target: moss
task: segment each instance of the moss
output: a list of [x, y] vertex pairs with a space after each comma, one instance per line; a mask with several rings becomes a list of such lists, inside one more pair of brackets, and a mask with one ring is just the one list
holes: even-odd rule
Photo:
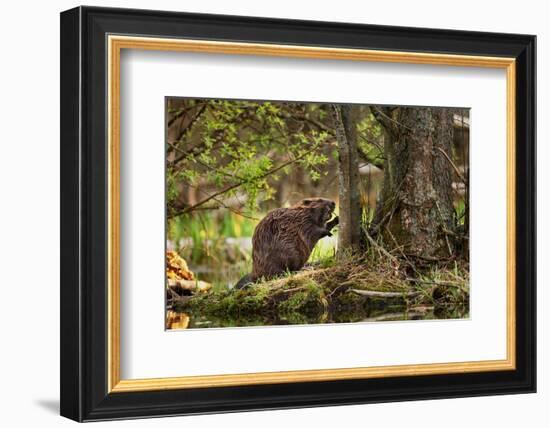
[[308, 324], [315, 324], [323, 322], [323, 317], [318, 315], [317, 316], [307, 315], [299, 312], [289, 313], [291, 312], [287, 312], [283, 313], [276, 314], [278, 315], [278, 324], [289, 324], [293, 325]]
[[191, 300], [189, 306], [190, 310], [199, 311], [204, 314], [210, 314], [232, 316], [239, 316], [243, 314], [253, 314], [260, 313], [266, 308], [266, 301], [269, 295], [269, 288], [265, 286], [259, 286], [257, 287], [240, 290], [234, 290], [218, 292], [198, 296]]
[[[336, 266], [311, 268], [297, 273], [287, 273], [277, 278], [251, 285], [239, 290], [212, 290], [208, 293], [193, 295], [176, 303], [173, 309], [191, 314], [192, 319], [205, 319], [212, 325], [263, 325], [338, 322], [355, 322], [391, 311], [395, 313], [405, 312], [411, 304], [432, 306], [440, 317], [455, 318], [468, 312], [469, 295], [467, 265], [433, 266], [415, 279], [410, 281], [407, 265], [394, 259], [382, 258], [371, 250], [366, 258], [341, 261]], [[352, 289], [403, 293], [421, 290], [421, 294], [409, 299], [402, 297], [366, 297], [352, 291]]]
[[362, 296], [351, 292], [343, 292], [334, 298], [333, 303], [334, 308], [337, 310], [343, 311], [360, 307], [363, 307], [365, 300]]
[[[277, 310], [282, 314], [290, 314], [299, 313], [309, 315], [314, 315], [321, 314], [326, 311], [328, 305], [323, 288], [317, 284], [310, 278], [295, 278], [286, 285], [282, 292], [287, 291], [288, 297], [282, 300], [278, 303]], [[298, 289], [296, 292], [288, 293], [293, 287]]]

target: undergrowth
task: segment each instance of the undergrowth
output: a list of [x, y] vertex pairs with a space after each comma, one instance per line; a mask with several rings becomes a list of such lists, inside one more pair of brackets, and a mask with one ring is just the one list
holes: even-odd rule
[[173, 309], [200, 315], [234, 320], [260, 317], [276, 320], [280, 323], [347, 322], [370, 319], [378, 314], [387, 313], [390, 308], [397, 314], [428, 308], [439, 318], [457, 318], [466, 316], [469, 312], [469, 279], [467, 262], [455, 260], [423, 266], [419, 263], [411, 269], [411, 261], [380, 252], [375, 248], [369, 248], [362, 257], [349, 256], [338, 259], [328, 253], [319, 258], [299, 272], [287, 272], [276, 278], [251, 284], [242, 289], [220, 290], [194, 296], [176, 303]]

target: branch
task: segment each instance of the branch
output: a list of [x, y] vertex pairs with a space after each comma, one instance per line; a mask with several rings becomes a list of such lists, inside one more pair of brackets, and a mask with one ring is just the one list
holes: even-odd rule
[[436, 147], [437, 150], [440, 151], [445, 158], [450, 164], [459, 178], [463, 183], [467, 185], [468, 184], [466, 178], [462, 175], [457, 167], [451, 159], [443, 149], [439, 147]]
[[[180, 133], [180, 135], [177, 140], [178, 141], [168, 143], [173, 147], [175, 147], [174, 144], [181, 142], [181, 139], [186, 132], [193, 126], [202, 114], [206, 108], [206, 104], [203, 104], [195, 115], [191, 120]], [[175, 158], [172, 162], [174, 165], [178, 163], [188, 155], [189, 151], [187, 152], [183, 152], [179, 157]], [[191, 150], [192, 151], [196, 149], [196, 147]]]
[[359, 146], [358, 147], [358, 151], [361, 157], [365, 159], [367, 163], [375, 166], [381, 170], [384, 170], [384, 158], [380, 156], [377, 156], [373, 158], [367, 153]]
[[371, 111], [379, 123], [383, 126], [385, 130], [395, 138], [397, 137], [398, 132], [395, 125], [400, 126], [410, 131], [411, 129], [400, 123], [384, 112], [378, 107], [371, 107]]
[[176, 113], [174, 115], [168, 122], [168, 127], [172, 126], [175, 122], [178, 119], [184, 114], [189, 111], [197, 107], [197, 105], [193, 105], [186, 108], [184, 108], [180, 110]]
[[367, 139], [363, 134], [358, 134], [360, 138], [364, 141], [369, 144], [373, 144], [382, 154], [384, 152], [384, 148], [377, 143], [376, 141], [372, 140], [372, 141]]
[[335, 130], [326, 125], [321, 122], [306, 116], [298, 115], [294, 116], [290, 115], [290, 117], [295, 119], [298, 120], [304, 121], [314, 125], [320, 129], [326, 132], [330, 135], [335, 135]]
[[[242, 212], [230, 206], [225, 203], [220, 199], [216, 197], [212, 199], [222, 207], [227, 209], [232, 212], [245, 218], [247, 218], [255, 221], [259, 221], [259, 219], [255, 217], [245, 214]], [[206, 194], [207, 193], [203, 190], [199, 188], [199, 190]], [[197, 208], [202, 210], [202, 207]]]
[[[209, 196], [203, 200], [169, 216], [171, 218], [191, 212], [199, 207], [223, 194], [224, 194], [241, 186], [253, 180], [244, 180], [229, 186]], [[301, 155], [278, 166], [270, 170], [259, 176], [254, 178], [254, 180], [259, 180], [264, 178], [278, 171], [291, 164], [296, 162], [301, 159], [314, 150], [317, 149], [318, 145], [316, 145], [309, 151], [305, 152]]]
[[362, 228], [365, 235], [370, 244], [374, 247], [380, 252], [390, 259], [390, 260], [397, 261], [397, 258], [391, 254], [371, 237], [366, 227], [364, 225]]
[[397, 297], [408, 298], [415, 297], [423, 293], [421, 291], [405, 292], [389, 292], [375, 291], [355, 289], [349, 289], [354, 293], [363, 296], [367, 297], [390, 298], [399, 298]]

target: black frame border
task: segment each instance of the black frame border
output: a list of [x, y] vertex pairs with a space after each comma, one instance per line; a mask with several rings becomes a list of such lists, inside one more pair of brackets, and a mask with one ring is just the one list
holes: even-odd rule
[[[83, 421], [352, 404], [535, 392], [536, 384], [536, 37], [529, 35], [412, 28], [139, 10], [83, 7], [61, 12], [61, 241], [61, 415], [79, 421]], [[366, 379], [123, 393], [107, 393], [107, 53], [107, 34], [132, 35], [262, 43], [485, 56], [513, 57], [516, 61], [516, 370], [494, 372]]]

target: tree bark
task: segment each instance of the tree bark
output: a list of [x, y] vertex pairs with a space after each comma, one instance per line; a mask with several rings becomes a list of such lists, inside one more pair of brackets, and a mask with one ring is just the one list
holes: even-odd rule
[[374, 229], [382, 237], [389, 247], [400, 247], [401, 251], [409, 255], [429, 257], [446, 257], [454, 255], [453, 241], [450, 236], [454, 230], [454, 211], [452, 201], [452, 166], [447, 158], [451, 158], [452, 128], [452, 110], [447, 108], [377, 108], [374, 114], [385, 129], [385, 138], [384, 147], [386, 158], [384, 186], [378, 203]]
[[333, 104], [331, 108], [338, 146], [339, 162], [339, 224], [337, 257], [341, 258], [361, 247], [361, 228], [360, 182], [358, 160], [357, 133], [357, 107], [349, 105], [339, 105]]

